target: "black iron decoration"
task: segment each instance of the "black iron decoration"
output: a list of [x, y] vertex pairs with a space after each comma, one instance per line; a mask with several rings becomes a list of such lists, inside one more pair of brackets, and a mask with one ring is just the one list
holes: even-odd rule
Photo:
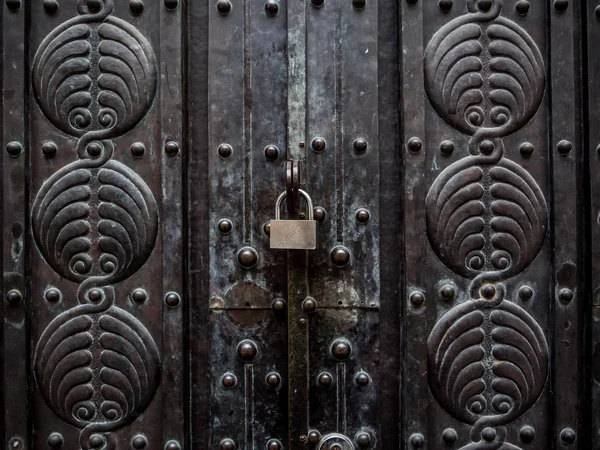
[[144, 325], [128, 312], [114, 305], [115, 293], [113, 285], [133, 275], [144, 265], [156, 245], [159, 224], [158, 209], [153, 193], [140, 176], [123, 164], [112, 159], [115, 147], [112, 140], [130, 131], [150, 109], [157, 90], [157, 63], [151, 45], [135, 27], [113, 16], [113, 0], [87, 2], [79, 0], [77, 4], [79, 16], [60, 25], [42, 42], [33, 60], [32, 81], [36, 99], [43, 113], [58, 129], [78, 139], [76, 148], [78, 160], [59, 170], [43, 184], [32, 207], [32, 225], [35, 241], [46, 262], [61, 276], [79, 284], [78, 299], [81, 305], [65, 311], [53, 320], [43, 333], [37, 345], [34, 364], [37, 385], [48, 406], [66, 422], [80, 429], [80, 445], [82, 449], [96, 448], [113, 449], [117, 443], [111, 432], [132, 422], [146, 410], [159, 387], [161, 362], [157, 345]]
[[426, 199], [427, 234], [433, 250], [444, 264], [459, 275], [471, 279], [470, 300], [451, 309], [437, 323], [428, 338], [429, 382], [432, 393], [443, 408], [453, 417], [471, 425], [471, 442], [463, 450], [510, 449], [520, 448], [507, 442], [506, 426], [533, 406], [542, 393], [548, 376], [549, 348], [542, 329], [532, 316], [506, 297], [506, 288], [502, 281], [523, 271], [534, 260], [546, 238], [548, 213], [544, 196], [532, 176], [523, 168], [505, 157], [503, 138], [524, 126], [535, 114], [540, 106], [545, 90], [545, 68], [539, 49], [528, 34], [514, 22], [502, 17], [503, 1], [495, 0], [488, 2], [469, 2], [469, 13], [452, 20], [435, 34], [426, 51], [424, 60], [426, 92], [437, 113], [452, 127], [471, 136], [469, 147], [471, 155], [451, 165], [441, 173], [433, 184]]

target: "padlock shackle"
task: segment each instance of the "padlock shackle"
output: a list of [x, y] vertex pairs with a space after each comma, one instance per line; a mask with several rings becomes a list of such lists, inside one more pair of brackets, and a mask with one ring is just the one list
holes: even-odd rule
[[[304, 198], [307, 204], [308, 214], [308, 220], [314, 220], [313, 203], [311, 198], [308, 193], [301, 189], [298, 189], [300, 196]], [[281, 206], [282, 202], [287, 196], [286, 190], [279, 195], [279, 196], [276, 202], [275, 220], [280, 220], [281, 214], [280, 215]]]

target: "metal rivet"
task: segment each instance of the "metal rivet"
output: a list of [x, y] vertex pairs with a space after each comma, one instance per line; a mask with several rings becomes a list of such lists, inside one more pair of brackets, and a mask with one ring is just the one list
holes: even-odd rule
[[15, 12], [19, 10], [21, 6], [21, 1], [19, 0], [6, 0], [6, 4], [8, 9], [12, 12]]
[[170, 10], [172, 10], [178, 7], [179, 3], [179, 1], [177, 0], [164, 0], [165, 7]]
[[448, 428], [443, 431], [442, 436], [443, 440], [448, 443], [453, 443], [457, 441], [458, 437], [456, 430], [453, 428]]
[[450, 156], [453, 152], [455, 148], [455, 146], [453, 142], [448, 140], [444, 140], [440, 145], [440, 150], [442, 154], [446, 156]]
[[143, 435], [139, 434], [132, 439], [132, 447], [137, 450], [141, 450], [146, 448], [148, 444], [147, 438]]
[[530, 286], [524, 285], [519, 290], [519, 295], [521, 299], [526, 301], [530, 300], [533, 296], [534, 293], [532, 288]]
[[565, 156], [566, 156], [571, 152], [572, 148], [572, 144], [570, 141], [566, 140], [561, 140], [557, 145], [557, 149], [560, 155]]
[[370, 447], [372, 442], [372, 439], [370, 434], [366, 432], [358, 432], [355, 438], [356, 442], [361, 449], [365, 449]]
[[492, 0], [479, 0], [478, 5], [479, 10], [485, 12], [489, 11], [491, 9], [492, 5]]
[[415, 153], [419, 152], [422, 148], [422, 142], [419, 138], [415, 137], [413, 137], [409, 139], [407, 143], [407, 147], [410, 152]]
[[226, 373], [222, 378], [221, 382], [224, 387], [229, 388], [234, 387], [237, 381], [236, 377], [232, 374], [230, 373]]
[[92, 158], [96, 158], [100, 156], [102, 152], [103, 148], [101, 144], [97, 142], [93, 142], [89, 144], [88, 144], [86, 148], [87, 152]]
[[19, 142], [15, 141], [14, 141], [7, 143], [6, 149], [7, 153], [12, 157], [16, 157], [20, 155], [22, 151], [22, 146]]
[[416, 292], [411, 293], [409, 297], [409, 299], [412, 305], [416, 307], [423, 305], [425, 298], [422, 292], [418, 291], [414, 291]]
[[481, 294], [484, 298], [488, 299], [492, 299], [496, 294], [496, 289], [493, 285], [489, 284], [485, 284], [481, 289]]
[[171, 440], [167, 442], [165, 446], [165, 450], [181, 450], [181, 446], [179, 442], [174, 440]]
[[406, 0], [407, 3], [413, 5], [417, 4], [418, 2], [418, 0]]
[[42, 146], [42, 152], [46, 158], [53, 158], [56, 154], [58, 149], [57, 148], [56, 144], [53, 142], [45, 142]]
[[450, 301], [454, 300], [456, 295], [456, 291], [455, 287], [449, 284], [448, 284], [441, 287], [439, 292], [442, 299], [447, 300], [445, 301]]
[[520, 0], [516, 5], [516, 9], [517, 13], [523, 16], [527, 14], [530, 8], [530, 4], [529, 2], [525, 0]]
[[597, 6], [595, 10], [595, 14], [597, 19], [600, 20], [600, 6]]
[[332, 376], [327, 372], [322, 372], [318, 377], [318, 383], [322, 386], [326, 387], [331, 385], [333, 380]]
[[302, 443], [305, 443], [307, 439], [306, 435], [302, 435], [299, 437], [299, 441]]
[[306, 319], [304, 318], [300, 318], [298, 321], [299, 325], [304, 326], [306, 323]]
[[143, 156], [145, 152], [145, 148], [144, 144], [140, 142], [136, 142], [131, 145], [130, 150], [133, 156], [137, 158], [141, 158]]
[[361, 10], [365, 8], [366, 4], [366, 0], [352, 0], [352, 4], [355, 9], [357, 10]]
[[318, 153], [319, 153], [324, 151], [326, 147], [326, 140], [320, 137], [317, 137], [312, 140], [311, 146], [314, 151]]
[[24, 444], [24, 442], [22, 438], [18, 436], [13, 436], [9, 441], [9, 449], [12, 450], [23, 450]]
[[282, 449], [282, 445], [281, 442], [275, 439], [272, 439], [267, 442], [267, 450], [280, 450]]
[[303, 310], [307, 312], [314, 312], [317, 306], [317, 303], [315, 299], [311, 297], [309, 297], [304, 300], [302, 304]]
[[102, 5], [102, 4], [101, 0], [87, 0], [87, 4], [88, 10], [92, 11], [97, 11], [101, 9]]
[[55, 303], [61, 300], [61, 294], [59, 290], [55, 288], [51, 288], [46, 291], [45, 296], [46, 300], [52, 303]]
[[103, 435], [99, 434], [94, 434], [90, 437], [89, 441], [89, 445], [91, 448], [98, 449], [102, 448], [106, 443], [106, 439]]
[[44, 0], [43, 5], [43, 6], [45, 10], [48, 14], [55, 14], [58, 9], [58, 2], [55, 0]]
[[576, 434], [574, 430], [570, 428], [566, 428], [564, 429], [563, 429], [560, 436], [562, 441], [567, 444], [571, 444], [575, 442], [576, 438]]
[[311, 0], [311, 2], [312, 6], [316, 8], [320, 8], [324, 5], [325, 1], [326, 0]]
[[346, 247], [342, 246], [336, 246], [330, 251], [330, 256], [332, 263], [338, 267], [344, 267], [349, 263], [350, 259], [350, 252]]
[[177, 293], [171, 292], [166, 295], [165, 300], [166, 304], [170, 307], [173, 308], [177, 307], [180, 303], [181, 299], [180, 297]]
[[340, 360], [345, 360], [350, 356], [351, 352], [351, 347], [349, 343], [345, 341], [339, 340], [333, 343], [331, 349], [331, 354], [336, 358]]
[[165, 144], [165, 149], [166, 153], [170, 156], [174, 156], [178, 154], [180, 149], [179, 144], [174, 141], [170, 141]]
[[138, 303], [142, 303], [146, 301], [147, 299], [147, 293], [144, 289], [138, 288], [132, 292], [131, 297], [134, 302]]
[[220, 157], [225, 159], [231, 156], [233, 150], [230, 144], [221, 144], [218, 148], [218, 152]]
[[57, 449], [61, 448], [64, 443], [64, 439], [62, 435], [59, 433], [55, 432], [50, 434], [47, 440], [47, 445], [53, 449]]
[[487, 427], [482, 430], [481, 435], [484, 440], [488, 442], [491, 442], [495, 440], [497, 434], [495, 429], [490, 427]]
[[255, 343], [249, 340], [245, 340], [240, 342], [237, 348], [238, 355], [243, 359], [247, 360], [251, 360], [256, 356], [257, 352], [257, 347]]
[[266, 235], [270, 235], [271, 227], [270, 221], [267, 221], [263, 226], [263, 230]]
[[314, 219], [318, 221], [318, 222], [322, 222], [325, 220], [327, 213], [326, 215], [326, 210], [322, 207], [320, 206], [316, 206], [313, 211], [314, 217]]
[[422, 448], [425, 442], [424, 436], [420, 433], [416, 433], [411, 435], [409, 440], [411, 445], [415, 448]]
[[520, 433], [520, 439], [525, 443], [530, 443], [534, 440], [535, 436], [535, 429], [531, 426], [526, 425], [521, 428]]
[[452, 9], [453, 3], [453, 1], [451, 0], [440, 0], [439, 3], [439, 8], [444, 12], [448, 12]]
[[353, 145], [354, 149], [357, 153], [363, 153], [367, 150], [368, 146], [368, 144], [366, 140], [361, 138], [359, 138], [355, 140]]
[[265, 4], [264, 6], [266, 14], [271, 17], [277, 15], [279, 9], [279, 5], [277, 1], [273, 0], [268, 0]]
[[233, 226], [232, 221], [228, 219], [221, 219], [218, 223], [218, 230], [223, 234], [227, 234], [231, 233]]
[[566, 11], [569, 5], [569, 1], [567, 0], [555, 0], [553, 5], [556, 11], [562, 13]]
[[311, 430], [308, 434], [308, 443], [312, 445], [316, 445], [320, 442], [321, 438], [321, 434], [317, 431], [315, 430]]
[[534, 145], [528, 142], [525, 142], [521, 144], [520, 148], [520, 152], [522, 156], [522, 157], [527, 158], [531, 157], [534, 151]]
[[284, 300], [279, 298], [277, 299], [275, 299], [272, 304], [272, 308], [277, 311], [281, 311], [285, 310], [286, 304]]
[[258, 260], [258, 256], [257, 251], [250, 247], [243, 247], [238, 253], [237, 258], [238, 262], [243, 268], [248, 269], [252, 268], [256, 265]]
[[142, 13], [144, 8], [144, 3], [140, 0], [130, 0], [129, 5], [130, 9], [133, 14], [138, 15]]
[[266, 380], [266, 381], [268, 385], [273, 387], [278, 386], [281, 380], [281, 378], [279, 374], [274, 372], [272, 372], [267, 375]]
[[265, 147], [264, 152], [266, 159], [270, 161], [273, 161], [277, 159], [279, 155], [279, 149], [274, 145], [269, 145]]
[[232, 3], [228, 0], [218, 0], [217, 4], [217, 8], [218, 12], [222, 15], [228, 15], [232, 8]]
[[18, 290], [14, 289], [9, 291], [6, 295], [6, 299], [9, 304], [13, 306], [17, 305], [21, 302], [23, 297], [21, 292]]
[[572, 301], [574, 295], [572, 291], [570, 289], [564, 288], [559, 291], [558, 296], [559, 300], [564, 303], [568, 303]]
[[368, 210], [364, 208], [362, 208], [357, 210], [355, 215], [356, 217], [357, 222], [364, 224], [368, 223], [370, 219], [370, 214]]
[[96, 303], [102, 300], [104, 296], [103, 297], [103, 292], [99, 289], [93, 288], [95, 289], [91, 289], [88, 293], [88, 298], [92, 303]]
[[370, 380], [368, 374], [364, 372], [359, 372], [356, 376], [355, 380], [358, 386], [364, 387], [368, 385]]
[[489, 140], [484, 140], [484, 141], [480, 143], [479, 147], [482, 154], [486, 155], [490, 155], [494, 152], [495, 146], [493, 142]]

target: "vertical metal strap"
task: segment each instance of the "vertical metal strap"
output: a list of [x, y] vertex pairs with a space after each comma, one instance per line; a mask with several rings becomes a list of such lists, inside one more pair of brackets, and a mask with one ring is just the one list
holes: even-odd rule
[[3, 367], [3, 413], [4, 430], [0, 429], [3, 440], [2, 448], [21, 449], [30, 448], [29, 437], [29, 397], [27, 388], [29, 356], [27, 311], [30, 297], [26, 280], [28, 223], [26, 214], [28, 202], [26, 185], [29, 155], [27, 127], [28, 72], [27, 65], [27, 41], [28, 2], [6, 2], [2, 1], [2, 43], [3, 47], [2, 76], [3, 91], [2, 106], [2, 207], [0, 215], [2, 219], [3, 279]]
[[[583, 438], [581, 426], [581, 401], [583, 394], [582, 360], [581, 356], [583, 330], [582, 313], [585, 300], [580, 284], [582, 279], [583, 265], [578, 249], [583, 249], [583, 236], [580, 219], [582, 214], [581, 178], [577, 176], [582, 169], [579, 163], [581, 159], [580, 121], [579, 43], [575, 30], [579, 27], [580, 2], [573, 0], [551, 2], [549, 27], [550, 39], [550, 59], [549, 70], [551, 101], [551, 156], [554, 202], [553, 220], [554, 274], [554, 309], [555, 313], [553, 370], [554, 374], [554, 423], [556, 448], [565, 448]], [[582, 449], [580, 441], [575, 447]]]
[[170, 9], [161, 4], [160, 21], [160, 70], [161, 74], [160, 103], [161, 114], [160, 118], [161, 140], [163, 145], [161, 174], [162, 182], [162, 208], [161, 212], [163, 273], [163, 374], [162, 381], [163, 403], [163, 445], [174, 440], [184, 449], [185, 401], [185, 383], [184, 374], [187, 369], [184, 352], [184, 331], [183, 312], [185, 308], [184, 289], [183, 210], [183, 161], [186, 157], [187, 149], [183, 144], [182, 55], [182, 15], [184, 7], [181, 1], [176, 8]]

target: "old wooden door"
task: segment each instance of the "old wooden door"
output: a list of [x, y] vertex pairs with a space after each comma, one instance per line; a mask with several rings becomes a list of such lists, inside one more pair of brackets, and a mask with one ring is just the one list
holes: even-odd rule
[[[599, 185], [600, 92], [596, 78], [600, 70], [600, 5], [594, 0], [6, 0], [2, 1], [2, 310], [1, 357], [2, 449], [391, 450], [395, 449], [466, 450], [600, 449], [599, 291], [600, 276]], [[282, 218], [318, 222], [315, 250], [270, 249], [270, 232], [277, 198], [284, 192]]]

